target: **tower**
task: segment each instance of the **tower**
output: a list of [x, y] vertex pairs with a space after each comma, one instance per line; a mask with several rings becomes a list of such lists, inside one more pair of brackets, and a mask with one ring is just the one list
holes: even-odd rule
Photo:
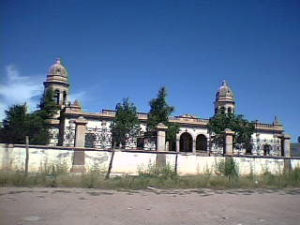
[[46, 120], [49, 125], [49, 132], [51, 137], [49, 141], [49, 145], [54, 146], [59, 145], [59, 140], [62, 135], [61, 131], [62, 131], [61, 127], [64, 126], [60, 119], [61, 113], [64, 108], [69, 104], [69, 86], [70, 86], [68, 78], [68, 73], [66, 69], [62, 64], [60, 59], [58, 57], [55, 64], [51, 66], [47, 75], [47, 79], [44, 83], [44, 95], [46, 99], [46, 93], [50, 90], [52, 90], [54, 94], [54, 99], [59, 108], [57, 112], [53, 117]]
[[215, 114], [222, 113], [234, 113], [235, 111], [235, 103], [234, 94], [233, 92], [225, 80], [222, 83], [222, 85], [216, 95], [216, 99], [214, 103], [215, 109]]
[[69, 101], [69, 86], [68, 73], [66, 69], [62, 64], [60, 58], [56, 59], [56, 63], [50, 67], [49, 72], [47, 76], [47, 80], [44, 83], [44, 88], [45, 94], [48, 90], [52, 90], [54, 93], [54, 97], [56, 102], [61, 108], [61, 109], [65, 107]]

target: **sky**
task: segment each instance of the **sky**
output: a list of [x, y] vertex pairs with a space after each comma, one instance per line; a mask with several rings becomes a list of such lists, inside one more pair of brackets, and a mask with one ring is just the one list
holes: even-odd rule
[[166, 86], [169, 94], [167, 101], [176, 108], [174, 115], [190, 114], [205, 118], [213, 116], [215, 95], [223, 80], [227, 80], [235, 94], [238, 113], [250, 120], [257, 120], [267, 123], [272, 123], [276, 115], [284, 123], [285, 129], [296, 140], [300, 133], [300, 1], [284, 0], [218, 0], [152, 0], [148, 1], [136, 0], [112, 0], [108, 1], [94, 0], [42, 0], [0, 0], [0, 119], [4, 118], [4, 110], [13, 104], [27, 103], [33, 111], [43, 92], [43, 84], [50, 66], [55, 63], [57, 57], [61, 58], [70, 75], [72, 99], [79, 99], [85, 111], [98, 112], [104, 109], [114, 109], [116, 104], [128, 96], [135, 104], [140, 112], [149, 112], [149, 100], [155, 97], [160, 87]]

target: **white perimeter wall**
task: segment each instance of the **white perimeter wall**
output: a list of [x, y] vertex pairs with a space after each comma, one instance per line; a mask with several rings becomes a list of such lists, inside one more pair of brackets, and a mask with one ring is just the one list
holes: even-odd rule
[[[176, 160], [176, 154], [170, 153], [137, 152], [133, 151], [116, 151], [114, 157], [111, 175], [122, 175], [126, 174], [131, 175], [137, 175], [139, 171], [143, 171], [156, 164], [157, 157], [165, 155], [166, 161], [172, 168], [175, 168]], [[44, 147], [31, 146], [29, 149], [29, 172], [37, 172], [42, 170], [46, 167], [54, 165], [63, 165], [67, 169], [71, 169], [73, 160], [74, 150], [70, 148]], [[179, 175], [193, 175], [202, 174], [208, 172], [218, 175], [216, 168], [218, 163], [226, 158], [222, 156], [203, 156], [190, 153], [182, 154], [177, 155], [177, 170]], [[261, 174], [268, 171], [274, 174], [281, 173], [284, 167], [284, 158], [250, 157], [241, 157], [234, 157], [234, 160], [238, 166], [240, 175], [246, 175], [252, 172], [255, 174]], [[6, 145], [0, 144], [0, 169], [20, 170], [24, 170], [25, 166], [26, 151], [25, 147], [7, 147]], [[106, 172], [112, 155], [111, 151], [104, 151], [87, 150], [85, 153], [85, 167], [87, 171], [95, 167]], [[300, 168], [300, 158], [291, 158], [290, 160], [292, 169], [296, 168]]]

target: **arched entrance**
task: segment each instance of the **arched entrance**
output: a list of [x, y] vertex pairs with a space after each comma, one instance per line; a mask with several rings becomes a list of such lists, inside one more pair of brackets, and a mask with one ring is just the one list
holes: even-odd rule
[[265, 144], [263, 147], [264, 152], [264, 156], [265, 156], [269, 155], [271, 150], [271, 146], [269, 144]]
[[207, 139], [205, 135], [201, 134], [199, 134], [196, 139], [196, 150], [199, 151], [207, 151]]
[[192, 137], [189, 133], [185, 132], [186, 133], [181, 134], [180, 139], [180, 152], [192, 152], [192, 146], [193, 142]]

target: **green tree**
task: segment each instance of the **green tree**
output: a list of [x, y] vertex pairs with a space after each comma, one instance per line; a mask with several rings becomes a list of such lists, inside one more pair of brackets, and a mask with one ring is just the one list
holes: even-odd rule
[[40, 109], [32, 113], [27, 112], [27, 108], [26, 104], [20, 105], [14, 105], [9, 108], [6, 112], [6, 117], [3, 121], [3, 126], [0, 130], [0, 141], [7, 143], [14, 143], [25, 144], [25, 136], [29, 136], [30, 144], [38, 144], [43, 145], [48, 144], [49, 140], [49, 129], [50, 127], [46, 120], [47, 119], [53, 118], [59, 108], [53, 99], [53, 91], [49, 89], [42, 97], [39, 105], [38, 105]]
[[224, 144], [225, 135], [224, 133], [225, 129], [229, 129], [235, 132], [234, 141], [235, 146], [240, 148], [244, 148], [247, 150], [252, 150], [251, 137], [255, 130], [255, 126], [253, 122], [249, 122], [248, 120], [244, 119], [243, 115], [236, 115], [231, 113], [227, 114], [224, 114], [220, 113], [222, 114], [218, 114], [211, 118], [208, 124], [208, 129], [210, 133], [214, 133], [215, 135], [213, 138], [213, 143], [217, 144], [219, 146], [223, 146]]
[[54, 93], [52, 89], [48, 89], [43, 95], [38, 106], [40, 110], [38, 112], [40, 116], [44, 119], [48, 119], [53, 118], [53, 117], [57, 112], [59, 110], [59, 106], [56, 103], [54, 99]]
[[3, 127], [0, 131], [0, 134], [1, 142], [8, 143], [21, 143], [19, 144], [25, 143], [25, 137], [27, 134], [27, 119], [28, 119], [26, 103], [22, 105], [14, 105], [12, 106], [7, 110], [5, 112], [6, 117], [3, 121]]
[[176, 135], [179, 131], [179, 125], [174, 123], [169, 122], [169, 116], [174, 112], [175, 108], [167, 103], [167, 91], [165, 87], [162, 87], [159, 91], [157, 97], [153, 99], [149, 102], [150, 106], [150, 110], [148, 114], [147, 126], [148, 132], [154, 132], [156, 127], [159, 123], [162, 123], [169, 127], [168, 128], [166, 140], [169, 141], [173, 141], [176, 139]]
[[41, 115], [39, 110], [30, 114], [28, 114], [26, 122], [27, 124], [26, 129], [27, 127], [27, 136], [29, 136], [29, 138], [30, 144], [43, 145], [45, 145], [49, 143], [49, 136], [50, 138], [49, 129], [49, 125]]
[[45, 123], [45, 120], [40, 116], [38, 112], [28, 113], [26, 104], [21, 105], [14, 105], [8, 109], [5, 113], [6, 113], [6, 117], [3, 121], [3, 127], [0, 131], [0, 141], [6, 143], [25, 144], [25, 137], [28, 136], [31, 144], [47, 144], [49, 138], [48, 128]]
[[134, 137], [138, 135], [140, 131], [140, 124], [137, 113], [137, 110], [135, 106], [132, 102], [130, 102], [128, 98], [124, 98], [122, 102], [117, 104], [115, 110], [116, 108], [116, 115], [111, 125], [111, 130], [113, 139], [114, 147], [116, 146], [120, 146], [120, 144], [122, 144], [122, 148], [125, 148], [126, 140], [131, 137]]

